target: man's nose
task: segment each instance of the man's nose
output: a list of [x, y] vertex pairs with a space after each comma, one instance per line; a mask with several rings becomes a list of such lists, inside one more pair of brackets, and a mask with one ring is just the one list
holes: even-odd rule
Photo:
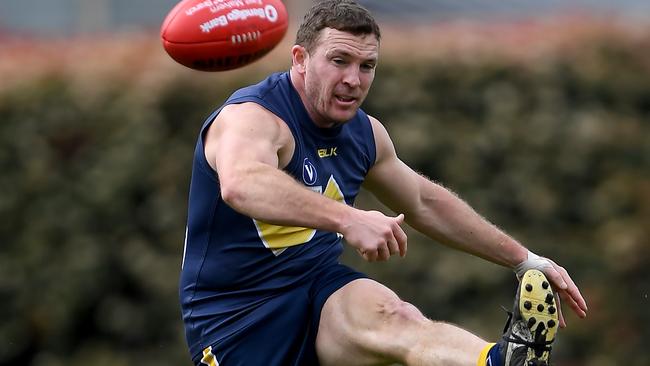
[[353, 88], [360, 86], [360, 71], [358, 66], [354, 65], [349, 65], [351, 66], [346, 69], [344, 77], [343, 82]]

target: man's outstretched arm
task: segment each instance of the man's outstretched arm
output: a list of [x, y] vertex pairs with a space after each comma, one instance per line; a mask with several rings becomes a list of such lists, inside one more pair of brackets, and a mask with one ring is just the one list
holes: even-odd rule
[[358, 250], [368, 260], [385, 260], [393, 254], [405, 252], [407, 238], [400, 226], [404, 216], [390, 217], [376, 211], [366, 211], [357, 209], [314, 192], [299, 183], [292, 177], [281, 170], [291, 158], [294, 148], [292, 133], [283, 121], [259, 105], [252, 103], [228, 105], [223, 109], [210, 127], [205, 138], [205, 156], [211, 167], [217, 172], [223, 200], [235, 210], [247, 216], [276, 225], [305, 227], [341, 233], [345, 236], [347, 242]]
[[[585, 301], [577, 287], [564, 268], [545, 258], [537, 258], [518, 242], [485, 219], [455, 194], [442, 186], [433, 182], [414, 171], [397, 157], [393, 144], [385, 128], [376, 119], [371, 118], [377, 149], [377, 157], [375, 165], [369, 173], [364, 187], [370, 191], [381, 201], [394, 211], [405, 215], [405, 221], [412, 227], [438, 242], [513, 269], [534, 268], [542, 270], [549, 278], [560, 295], [578, 316], [582, 317], [586, 316], [587, 307]], [[565, 320], [560, 318], [561, 326], [565, 326]]]

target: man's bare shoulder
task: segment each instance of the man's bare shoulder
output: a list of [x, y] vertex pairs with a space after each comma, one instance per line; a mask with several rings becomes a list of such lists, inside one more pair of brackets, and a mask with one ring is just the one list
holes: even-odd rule
[[209, 162], [210, 158], [219, 146], [231, 146], [230, 151], [235, 151], [268, 148], [267, 153], [273, 153], [279, 160], [275, 165], [284, 166], [290, 161], [295, 145], [292, 134], [287, 124], [276, 115], [259, 104], [252, 102], [236, 104], [231, 104], [224, 107], [211, 125], [206, 136], [205, 147]]
[[280, 122], [281, 120], [279, 117], [258, 103], [250, 102], [243, 103], [239, 103], [226, 105], [219, 113], [215, 120], [227, 120], [231, 119], [242, 120], [242, 119], [249, 120], [253, 122], [262, 121], [262, 122], [269, 121], [273, 121]]
[[377, 156], [377, 162], [381, 161], [386, 158], [393, 157], [395, 154], [395, 152], [392, 140], [385, 126], [376, 118], [372, 116], [368, 115], [370, 121], [374, 136], [376, 148]]

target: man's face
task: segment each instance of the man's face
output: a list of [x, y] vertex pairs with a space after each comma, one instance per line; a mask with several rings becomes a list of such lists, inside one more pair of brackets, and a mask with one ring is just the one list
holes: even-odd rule
[[325, 28], [321, 32], [317, 45], [305, 59], [305, 82], [306, 106], [315, 123], [321, 127], [328, 127], [346, 122], [352, 119], [367, 95], [374, 78], [378, 55], [379, 43], [373, 34], [356, 36], [350, 33], [344, 32], [329, 28]]

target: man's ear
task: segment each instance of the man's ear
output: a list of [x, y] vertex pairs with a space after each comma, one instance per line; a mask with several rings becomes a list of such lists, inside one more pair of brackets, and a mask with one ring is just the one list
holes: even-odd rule
[[294, 45], [291, 50], [292, 54], [292, 64], [295, 70], [303, 75], [306, 69], [306, 62], [309, 56], [307, 50], [303, 47], [299, 45]]

